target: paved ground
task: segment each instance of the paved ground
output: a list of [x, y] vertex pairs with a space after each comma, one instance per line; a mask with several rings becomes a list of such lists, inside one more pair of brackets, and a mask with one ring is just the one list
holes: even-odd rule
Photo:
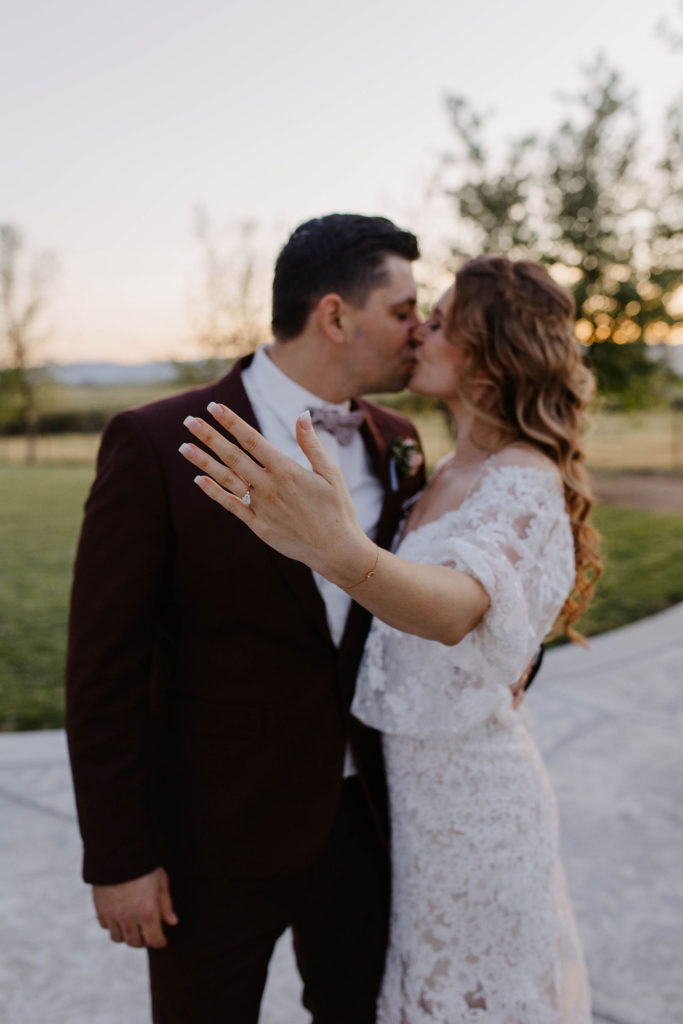
[[[565, 865], [592, 977], [596, 1022], [627, 1024], [680, 1024], [683, 1020], [683, 811], [679, 792], [683, 771], [683, 609], [682, 605], [642, 622], [596, 639], [588, 653], [574, 647], [553, 651], [526, 701], [560, 799]], [[79, 882], [80, 852], [62, 732], [0, 734], [0, 1024], [149, 1024], [144, 953], [111, 944], [93, 920], [87, 889]], [[304, 1024], [310, 1018], [299, 1006], [299, 988], [288, 936], [282, 937], [271, 968], [260, 1024]]]

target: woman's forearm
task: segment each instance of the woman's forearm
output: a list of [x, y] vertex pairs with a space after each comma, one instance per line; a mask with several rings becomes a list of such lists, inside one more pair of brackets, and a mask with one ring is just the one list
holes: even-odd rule
[[381, 549], [363, 535], [336, 562], [325, 574], [372, 614], [396, 629], [450, 645], [456, 644], [477, 625], [490, 605], [489, 597], [482, 585], [469, 575], [445, 566], [414, 563]]

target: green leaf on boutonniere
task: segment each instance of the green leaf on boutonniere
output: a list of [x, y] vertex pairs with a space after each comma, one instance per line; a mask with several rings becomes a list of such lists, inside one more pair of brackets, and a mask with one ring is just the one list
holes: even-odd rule
[[424, 464], [424, 456], [419, 441], [413, 438], [404, 438], [394, 437], [388, 447], [390, 477], [392, 489], [396, 490], [400, 481], [415, 475]]

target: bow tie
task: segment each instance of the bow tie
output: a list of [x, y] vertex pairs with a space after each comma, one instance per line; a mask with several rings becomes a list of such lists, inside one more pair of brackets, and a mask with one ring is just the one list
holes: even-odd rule
[[364, 420], [364, 413], [360, 410], [345, 413], [334, 409], [314, 408], [310, 410], [313, 427], [318, 427], [334, 435], [337, 439], [340, 445], [345, 446], [349, 444], [353, 438], [355, 431], [360, 427]]

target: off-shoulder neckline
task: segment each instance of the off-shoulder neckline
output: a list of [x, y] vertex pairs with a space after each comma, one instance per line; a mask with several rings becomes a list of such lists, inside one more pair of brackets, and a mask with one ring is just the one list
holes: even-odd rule
[[411, 529], [402, 535], [399, 543], [401, 544], [411, 535], [441, 522], [446, 518], [461, 512], [474, 495], [479, 492], [484, 481], [494, 471], [502, 472], [508, 470], [519, 472], [543, 475], [551, 478], [553, 483], [560, 484], [556, 467], [546, 469], [539, 466], [523, 466], [515, 464], [508, 464], [498, 465], [489, 463], [493, 455], [486, 458], [480, 474], [473, 483], [460, 504], [455, 508], [446, 510], [439, 516], [429, 520]]

